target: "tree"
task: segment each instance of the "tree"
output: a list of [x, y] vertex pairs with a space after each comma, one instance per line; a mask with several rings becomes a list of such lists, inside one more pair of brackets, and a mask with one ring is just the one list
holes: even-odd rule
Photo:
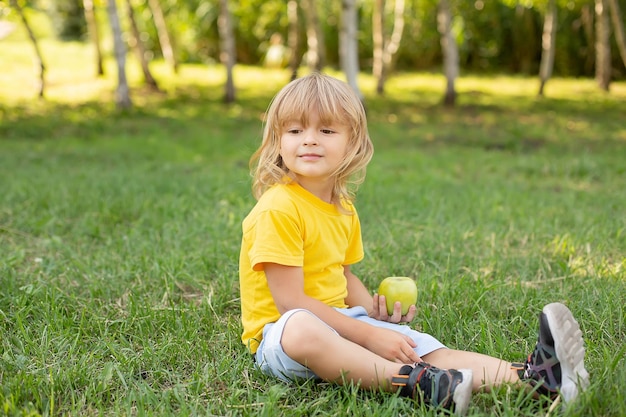
[[[372, 74], [379, 81], [383, 75], [383, 61], [384, 39], [384, 14], [385, 0], [375, 0], [373, 5], [372, 16], [373, 55]], [[377, 93], [382, 95], [383, 89], [377, 89]]]
[[300, 66], [302, 58], [300, 51], [300, 44], [299, 25], [298, 2], [297, 0], [289, 0], [287, 5], [288, 11], [288, 45], [290, 52], [289, 67], [291, 71], [291, 80], [295, 80], [298, 75], [298, 70]]
[[302, 4], [306, 15], [306, 22], [307, 46], [306, 59], [308, 67], [312, 70], [322, 71], [326, 64], [326, 59], [324, 45], [324, 37], [320, 26], [316, 3], [315, 0], [302, 0]]
[[596, 24], [596, 39], [595, 43], [596, 61], [596, 81], [601, 89], [608, 91], [609, 89], [611, 74], [611, 62], [610, 39], [610, 30], [609, 13], [607, 5], [607, 0], [595, 0]]
[[[594, 28], [594, 8], [592, 4], [583, 4], [581, 8], [581, 21], [586, 44], [590, 47], [586, 48], [590, 51], [594, 50], [593, 46], [595, 41]], [[593, 73], [595, 65], [595, 57], [593, 53], [590, 52], [585, 54], [584, 67], [586, 73]]]
[[342, 24], [340, 32], [340, 59], [342, 68], [346, 76], [348, 83], [363, 102], [363, 96], [359, 88], [357, 78], [359, 71], [357, 29], [358, 25], [357, 20], [356, 0], [342, 0]]
[[228, 0], [220, 0], [220, 14], [218, 20], [218, 28], [220, 36], [220, 41], [221, 47], [220, 56], [222, 64], [225, 66], [227, 78], [226, 80], [224, 101], [227, 103], [231, 103], [235, 101], [235, 90], [233, 76], [233, 68], [235, 64], [236, 58], [235, 42], [232, 24], [232, 18], [229, 7]]
[[36, 65], [39, 69], [38, 95], [41, 99], [44, 97], [45, 83], [45, 73], [46, 69], [44, 63], [37, 39], [35, 36], [25, 15], [22, 8], [17, 0], [10, 0], [11, 6], [15, 9], [19, 16], [24, 26], [33, 45], [35, 52], [36, 61]]
[[149, 0], [149, 5], [157, 31], [159, 42], [164, 59], [168, 62], [174, 73], [178, 73], [178, 62], [176, 58], [172, 44], [171, 37], [168, 30], [163, 11], [160, 4], [159, 0]]
[[384, 44], [380, 77], [378, 77], [377, 88], [377, 92], [381, 95], [384, 91], [384, 84], [388, 74], [392, 71], [394, 63], [394, 59], [399, 49], [404, 29], [404, 18], [405, 0], [396, 0], [394, 10], [394, 23], [392, 32], [389, 39], [384, 39], [383, 45]]
[[127, 12], [131, 27], [132, 38], [130, 39], [131, 45], [135, 51], [143, 73], [146, 84], [154, 91], [158, 91], [159, 89], [156, 81], [152, 75], [146, 57], [146, 52], [135, 17], [135, 14], [130, 0], [126, 0]]
[[623, 20], [620, 9], [619, 4], [617, 0], [609, 0], [610, 11], [614, 29], [616, 42], [624, 65], [626, 68], [626, 41], [624, 33]]
[[107, 7], [107, 12], [112, 30], [114, 51], [118, 70], [118, 83], [116, 91], [116, 104], [119, 109], [124, 109], [132, 107], [128, 82], [126, 76], [126, 48], [122, 37], [122, 33], [116, 4], [116, 0], [108, 0]]
[[540, 85], [538, 95], [543, 97], [545, 85], [551, 76], [553, 71], [555, 51], [557, 24], [557, 13], [556, 0], [548, 0], [547, 8], [545, 13], [542, 40], [542, 52], [540, 66]]
[[93, 0], [83, 0], [84, 11], [90, 37], [96, 53], [96, 69], [98, 77], [104, 75], [103, 61], [103, 57], [100, 45], [100, 39], [99, 30], [96, 19], [94, 5]]
[[437, 18], [438, 28], [441, 38], [440, 38], [443, 55], [443, 60], [444, 72], [446, 79], [446, 90], [444, 96], [444, 105], [451, 107], [455, 105], [456, 99], [455, 81], [459, 73], [459, 58], [458, 47], [452, 31], [452, 13], [448, 0], [440, 0], [438, 7]]

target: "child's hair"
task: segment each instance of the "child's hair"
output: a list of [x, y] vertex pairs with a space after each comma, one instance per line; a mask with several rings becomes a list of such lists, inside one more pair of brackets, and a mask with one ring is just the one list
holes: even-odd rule
[[292, 180], [280, 154], [281, 136], [286, 123], [296, 120], [308, 126], [309, 113], [313, 109], [317, 110], [322, 123], [341, 123], [351, 127], [346, 157], [333, 174], [335, 180], [332, 192], [332, 202], [341, 208], [343, 203], [352, 203], [357, 186], [364, 181], [366, 168], [373, 155], [373, 146], [368, 133], [365, 111], [360, 99], [346, 83], [332, 77], [316, 72], [288, 83], [274, 98], [267, 111], [262, 142], [260, 147], [253, 155], [250, 161], [253, 177], [253, 194], [257, 199], [270, 187], [276, 184], [288, 182]]

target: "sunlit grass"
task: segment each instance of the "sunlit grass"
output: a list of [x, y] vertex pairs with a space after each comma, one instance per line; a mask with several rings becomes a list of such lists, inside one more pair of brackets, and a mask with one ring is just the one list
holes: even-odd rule
[[[108, 56], [105, 78], [96, 78], [92, 52], [86, 44], [45, 42], [49, 81], [45, 100], [36, 100], [29, 83], [36, 79], [27, 42], [7, 41], [10, 65], [0, 78], [0, 410], [7, 415], [358, 415], [389, 416], [436, 413], [395, 396], [324, 384], [284, 385], [257, 372], [241, 343], [237, 270], [241, 220], [253, 205], [247, 161], [260, 140], [263, 114], [273, 94], [289, 79], [289, 71], [236, 66], [237, 103], [227, 106], [222, 101], [225, 74], [221, 65], [183, 65], [176, 76], [162, 61], [150, 64], [163, 93], [148, 92], [133, 56], [129, 56], [129, 76], [135, 108], [123, 113], [114, 108], [115, 66]], [[626, 168], [624, 164], [623, 83], [616, 83], [609, 94], [597, 91], [592, 80], [551, 79], [546, 99], [537, 99], [535, 78], [464, 75], [458, 80], [459, 104], [452, 110], [439, 106], [445, 80], [438, 74], [403, 74], [392, 76], [384, 97], [376, 96], [371, 75], [360, 76], [376, 151], [357, 199], [367, 258], [354, 268], [371, 290], [387, 275], [415, 276], [419, 287], [419, 315], [412, 325], [435, 334], [451, 347], [475, 350], [510, 360], [521, 360], [533, 348], [539, 308], [549, 301], [567, 302], [579, 319], [587, 345], [587, 362], [593, 384], [577, 405], [562, 416], [625, 415], [626, 261]], [[473, 397], [470, 415], [532, 416], [549, 414], [549, 404], [538, 404], [520, 390], [506, 388]]]

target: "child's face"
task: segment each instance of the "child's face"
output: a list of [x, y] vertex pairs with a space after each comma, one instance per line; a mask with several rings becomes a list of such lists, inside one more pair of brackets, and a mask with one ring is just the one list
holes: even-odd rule
[[304, 126], [302, 122], [298, 120], [290, 121], [285, 125], [281, 133], [281, 145], [280, 154], [285, 165], [296, 177], [299, 183], [307, 189], [307, 184], [313, 186], [328, 183], [330, 176], [342, 162], [347, 152], [350, 130], [349, 126], [336, 122], [329, 125], [322, 123], [316, 110], [310, 112], [308, 126]]

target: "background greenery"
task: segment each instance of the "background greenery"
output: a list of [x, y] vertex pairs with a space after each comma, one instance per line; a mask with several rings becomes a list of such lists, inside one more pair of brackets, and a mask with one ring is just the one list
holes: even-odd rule
[[[247, 160], [260, 141], [262, 115], [271, 97], [290, 77], [286, 72], [237, 66], [238, 104], [227, 107], [221, 103], [224, 69], [187, 64], [175, 79], [160, 61], [153, 65], [165, 91], [159, 94], [142, 90], [136, 67], [130, 73], [136, 107], [130, 112], [116, 113], [110, 98], [116, 82], [113, 76], [96, 80], [82, 64], [92, 51], [85, 44], [43, 41], [50, 58], [48, 101], [34, 101], [29, 46], [17, 35], [2, 41], [3, 67], [0, 84], [0, 415], [338, 415], [389, 416], [436, 413], [397, 396], [323, 384], [285, 385], [257, 372], [240, 341], [237, 265], [241, 220], [252, 206]], [[360, 78], [376, 152], [357, 201], [363, 225], [366, 259], [354, 269], [372, 291], [385, 275], [415, 276], [419, 289], [419, 313], [412, 325], [435, 335], [451, 346], [520, 361], [535, 346], [538, 312], [546, 302], [566, 302], [579, 320], [585, 336], [591, 387], [564, 416], [621, 416], [626, 414], [625, 312], [626, 194], [624, 106], [626, 83], [614, 83], [611, 94], [600, 93], [592, 80], [555, 79], [549, 82], [549, 99], [537, 100], [535, 79], [503, 76], [459, 78], [459, 106], [443, 110], [438, 103], [445, 79], [426, 73], [406, 73], [390, 79], [385, 98], [374, 95], [374, 80], [363, 73]], [[494, 393], [474, 395], [470, 415], [526, 416], [556, 414], [549, 403], [537, 403], [518, 390], [505, 387]]]
[[[450, 2], [454, 16], [454, 30], [459, 46], [460, 66], [463, 71], [498, 72], [529, 75], [538, 73], [541, 54], [543, 18], [548, 0], [506, 0], [472, 1], [456, 0]], [[217, 25], [219, 10], [219, 0], [161, 0], [179, 61], [190, 63], [206, 63], [219, 62], [219, 39]], [[563, 76], [594, 76], [594, 0], [558, 0], [555, 74]], [[239, 0], [228, 2], [233, 15], [238, 63], [254, 65], [262, 62], [272, 34], [279, 33], [287, 40], [287, 2], [282, 0]], [[437, 31], [436, 16], [438, 0], [405, 0], [405, 29], [397, 60], [398, 69], [404, 71], [429, 70], [440, 71], [441, 65], [440, 35]], [[52, 16], [52, 25], [58, 37], [65, 40], [87, 39], [87, 31], [82, 9], [82, 0], [19, 0], [32, 9]], [[336, 0], [316, 0], [329, 66], [338, 67], [338, 36], [341, 12], [341, 2]], [[361, 68], [367, 71], [371, 70], [372, 52], [372, 16], [373, 0], [358, 1], [359, 11], [359, 51]], [[147, 0], [132, 0], [142, 38], [148, 51], [158, 58], [161, 54], [157, 35]], [[623, 79], [626, 74], [616, 43], [612, 40], [613, 79]], [[102, 34], [110, 32], [106, 11], [106, 0], [94, 0]], [[305, 16], [300, 12], [302, 39], [299, 54], [306, 52]], [[387, 1], [387, 32], [391, 32], [394, 1]], [[8, 10], [8, 0], [0, 1], [0, 17], [4, 14], [16, 20]], [[124, 27], [128, 27], [125, 4], [118, 7]], [[623, 15], [626, 10], [626, 0], [618, 0]]]

